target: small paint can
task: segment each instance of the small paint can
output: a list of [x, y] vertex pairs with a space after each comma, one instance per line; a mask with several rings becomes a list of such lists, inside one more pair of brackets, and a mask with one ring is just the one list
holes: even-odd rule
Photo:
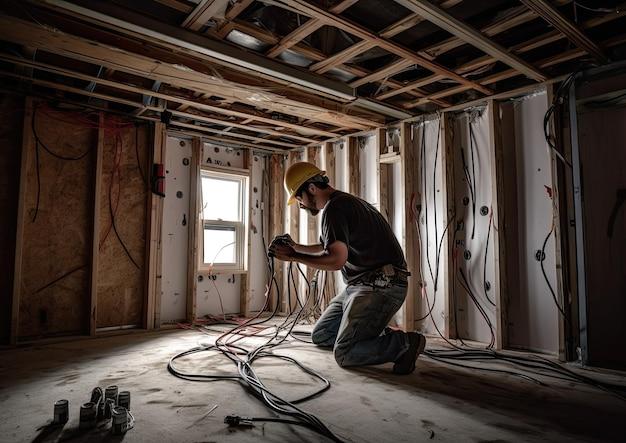
[[125, 433], [132, 428], [134, 424], [130, 414], [125, 407], [115, 406], [112, 410], [112, 424], [111, 428], [113, 435], [121, 435]]
[[113, 400], [117, 405], [118, 390], [118, 386], [114, 385], [112, 385], [105, 388], [105, 399], [113, 399]]
[[54, 403], [53, 424], [59, 425], [67, 423], [69, 418], [69, 401], [65, 399], [61, 399]]
[[89, 402], [82, 405], [80, 409], [79, 424], [79, 429], [90, 429], [96, 426], [97, 416], [97, 406], [94, 402]]
[[118, 403], [117, 401], [118, 406], [119, 406], [123, 407], [130, 411], [130, 408], [131, 396], [129, 391], [120, 391], [118, 395]]

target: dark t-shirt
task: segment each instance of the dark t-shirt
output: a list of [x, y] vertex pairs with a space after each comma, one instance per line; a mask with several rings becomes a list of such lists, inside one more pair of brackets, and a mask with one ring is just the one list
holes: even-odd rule
[[406, 269], [406, 264], [403, 252], [390, 226], [377, 209], [365, 201], [350, 194], [335, 190], [323, 210], [320, 241], [325, 249], [335, 241], [340, 241], [346, 244], [348, 249], [348, 258], [342, 270], [344, 281], [351, 284], [364, 274], [389, 264], [399, 268]]

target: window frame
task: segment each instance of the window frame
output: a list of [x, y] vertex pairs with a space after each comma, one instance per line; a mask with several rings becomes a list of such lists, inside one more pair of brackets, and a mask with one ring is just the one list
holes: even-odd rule
[[[198, 270], [203, 272], [222, 273], [247, 273], [247, 260], [249, 213], [249, 186], [250, 180], [249, 171], [237, 168], [219, 168], [202, 165], [199, 172], [199, 189], [198, 198], [199, 202], [198, 245]], [[204, 219], [204, 202], [202, 181], [205, 177], [239, 182], [239, 207], [240, 221], [231, 221]], [[224, 263], [216, 262], [212, 264], [204, 262], [204, 234], [206, 226], [223, 227], [233, 227], [235, 231], [235, 263]]]

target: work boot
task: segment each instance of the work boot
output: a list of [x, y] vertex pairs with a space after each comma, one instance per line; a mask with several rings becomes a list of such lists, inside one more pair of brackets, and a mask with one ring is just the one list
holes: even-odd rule
[[412, 373], [415, 369], [416, 358], [423, 352], [426, 342], [426, 338], [421, 334], [417, 332], [409, 332], [407, 334], [409, 342], [409, 349], [399, 357], [395, 362], [393, 369], [393, 373], [400, 375], [406, 375]]

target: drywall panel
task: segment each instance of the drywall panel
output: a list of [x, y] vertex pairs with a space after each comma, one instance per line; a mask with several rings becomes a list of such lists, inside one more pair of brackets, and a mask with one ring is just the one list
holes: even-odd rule
[[626, 369], [626, 348], [623, 344], [623, 338], [626, 333], [626, 323], [623, 318], [626, 308], [626, 209], [626, 150], [623, 145], [626, 138], [626, 109], [617, 107], [594, 110], [589, 109], [579, 114], [579, 137], [583, 178], [583, 183], [586, 272], [588, 352], [589, 364], [618, 369]]
[[[93, 182], [98, 131], [83, 115], [51, 109], [41, 102], [34, 102], [33, 123], [36, 135], [41, 143], [25, 146], [30, 152], [26, 180], [25, 210], [21, 290], [19, 320], [19, 334], [21, 338], [35, 338], [53, 335], [81, 333], [87, 329], [89, 305], [93, 201]], [[85, 156], [76, 161], [63, 160], [50, 154], [41, 144], [57, 155], [75, 158]]]
[[414, 224], [406, 228], [416, 230], [421, 243], [412, 247], [420, 247], [422, 260], [419, 279], [424, 282], [422, 292], [417, 299], [415, 317], [418, 322], [422, 318], [421, 329], [425, 332], [438, 335], [437, 330], [444, 331], [444, 298], [443, 294], [444, 264], [444, 256], [442, 249], [447, 233], [444, 231], [447, 224], [442, 188], [444, 185], [442, 172], [445, 167], [442, 160], [442, 141], [440, 135], [440, 119], [422, 122], [411, 127], [411, 136], [415, 139], [414, 144], [418, 150], [418, 171], [413, 171], [419, 182], [420, 195], [412, 196], [406, 196], [414, 202], [413, 207], [417, 206]]
[[197, 317], [202, 318], [206, 316], [215, 316], [219, 317], [223, 314], [235, 314], [240, 312], [240, 295], [241, 275], [227, 274], [208, 275], [205, 273], [200, 273], [197, 288]]
[[[516, 102], [514, 106], [516, 143], [517, 184], [519, 251], [519, 297], [509, 299], [509, 342], [511, 346], [552, 353], [558, 352], [558, 312], [541, 270], [540, 263], [536, 258], [536, 252], [540, 250], [551, 226], [553, 217], [552, 202], [546, 191], [546, 186], [551, 186], [550, 158], [548, 148], [543, 135], [543, 118], [548, 106], [547, 96], [544, 92]], [[551, 285], [556, 289], [555, 252], [554, 237], [550, 236], [546, 246], [544, 266]]]
[[[451, 289], [456, 311], [458, 333], [460, 337], [487, 343], [495, 341], [496, 320], [494, 303], [496, 298], [491, 289], [494, 273], [494, 251], [487, 239], [492, 240], [491, 232], [496, 228], [491, 217], [492, 189], [491, 162], [493, 161], [489, 136], [489, 118], [486, 108], [471, 110], [458, 116], [455, 120], [453, 141], [455, 169], [455, 192], [456, 222], [452, 222], [449, 228], [454, 230], [455, 240], [452, 254], [455, 273], [455, 284]], [[443, 213], [439, 207], [439, 214]]]
[[21, 161], [23, 121], [24, 117], [24, 98], [13, 95], [0, 94], [0, 114], [3, 120], [0, 126], [0, 262], [0, 323], [0, 344], [8, 340], [10, 331], [15, 251], [15, 244], [18, 203], [19, 179]]
[[268, 273], [266, 248], [271, 240], [264, 237], [268, 231], [268, 215], [269, 203], [266, 199], [269, 195], [267, 190], [269, 158], [266, 154], [254, 153], [251, 168], [251, 201], [250, 224], [250, 258], [249, 269], [250, 275], [249, 300], [249, 310], [253, 312], [261, 310], [265, 304], [265, 288], [268, 281]]
[[189, 223], [190, 215], [190, 177], [192, 149], [192, 141], [188, 139], [183, 139], [168, 137], [167, 142], [165, 163], [166, 175], [166, 195], [163, 202], [162, 240], [161, 323], [185, 321], [186, 314]]
[[[150, 140], [148, 125], [136, 126], [120, 120], [116, 117], [106, 116], [104, 121], [105, 127], [102, 166], [100, 205], [100, 247], [98, 263], [97, 305], [96, 324], [97, 328], [108, 328], [124, 326], [134, 326], [141, 327], [145, 297], [145, 259], [146, 237], [147, 171], [148, 157], [147, 150]], [[112, 224], [111, 212], [114, 214], [115, 228]]]

